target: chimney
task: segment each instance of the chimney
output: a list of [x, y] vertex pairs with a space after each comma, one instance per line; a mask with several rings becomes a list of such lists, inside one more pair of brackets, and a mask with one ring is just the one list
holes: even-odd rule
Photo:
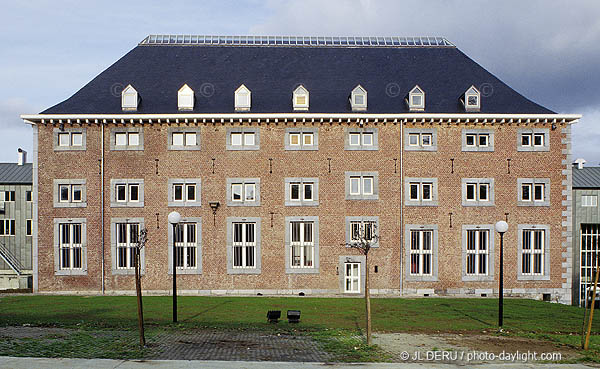
[[577, 169], [583, 169], [586, 162], [586, 160], [582, 158], [579, 158], [575, 160], [573, 164], [575, 165], [575, 164], [577, 165]]
[[18, 165], [21, 166], [25, 164], [26, 162], [27, 152], [24, 150], [20, 148], [18, 150]]

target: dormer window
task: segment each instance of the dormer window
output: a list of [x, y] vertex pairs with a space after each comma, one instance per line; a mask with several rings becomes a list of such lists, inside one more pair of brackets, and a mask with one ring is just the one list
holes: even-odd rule
[[480, 101], [480, 92], [473, 86], [471, 86], [465, 93], [463, 103], [467, 112], [472, 111], [479, 111], [481, 106]]
[[367, 109], [367, 92], [362, 86], [358, 85], [352, 90], [350, 100], [351, 105], [353, 111], [363, 111]]
[[414, 111], [423, 111], [425, 108], [425, 94], [423, 90], [417, 85], [409, 92], [408, 102], [409, 110]]
[[251, 106], [251, 92], [246, 86], [242, 84], [235, 92], [235, 111], [246, 111], [250, 110]]
[[134, 89], [132, 85], [128, 85], [122, 92], [122, 109], [125, 110], [137, 110], [138, 106], [138, 92]]
[[308, 90], [301, 85], [294, 90], [293, 95], [293, 106], [294, 110], [308, 110], [309, 108], [309, 94]]
[[178, 106], [179, 110], [194, 110], [194, 92], [186, 83], [178, 90]]

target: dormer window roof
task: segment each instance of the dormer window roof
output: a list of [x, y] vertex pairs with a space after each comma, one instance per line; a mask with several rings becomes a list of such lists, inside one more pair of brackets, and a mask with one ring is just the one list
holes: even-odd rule
[[235, 92], [235, 98], [234, 96], [235, 104], [235, 111], [246, 111], [250, 110], [251, 106], [251, 92], [246, 86], [242, 84]]
[[425, 110], [425, 93], [423, 89], [422, 89], [417, 85], [409, 92], [408, 101], [409, 111], [421, 111]]
[[351, 92], [350, 101], [351, 106], [353, 111], [363, 111], [367, 109], [367, 91], [361, 85], [357, 85]]
[[138, 98], [138, 93], [132, 85], [128, 85], [122, 92], [121, 101], [123, 110], [137, 110], [138, 106], [139, 96]]
[[309, 108], [309, 93], [307, 89], [303, 86], [301, 85], [294, 90], [292, 99], [293, 101], [293, 106], [294, 110], [308, 110]]
[[179, 110], [194, 110], [194, 92], [186, 83], [178, 90], [178, 106]]
[[480, 97], [480, 92], [473, 86], [472, 86], [465, 92], [464, 97], [464, 99], [463, 103], [466, 111], [468, 112], [473, 111], [479, 111], [480, 109], [481, 104]]

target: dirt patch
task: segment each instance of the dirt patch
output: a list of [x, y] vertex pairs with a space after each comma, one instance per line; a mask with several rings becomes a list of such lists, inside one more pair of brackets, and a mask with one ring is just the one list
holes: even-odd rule
[[4, 327], [0, 328], [0, 338], [16, 338], [20, 339], [25, 338], [44, 338], [48, 336], [65, 336], [72, 332], [72, 329], [38, 327], [20, 326], [12, 327]]
[[425, 362], [432, 363], [439, 362], [469, 364], [493, 362], [493, 363], [508, 362], [515, 363], [553, 361], [576, 359], [580, 356], [577, 350], [568, 346], [556, 344], [551, 342], [517, 337], [486, 335], [487, 334], [431, 334], [379, 333], [374, 336], [374, 343], [378, 344], [381, 348], [392, 356], [394, 361], [401, 362]]

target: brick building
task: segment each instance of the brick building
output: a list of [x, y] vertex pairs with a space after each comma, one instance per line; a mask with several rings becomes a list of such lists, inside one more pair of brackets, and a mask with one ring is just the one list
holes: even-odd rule
[[572, 284], [570, 127], [580, 116], [557, 114], [521, 96], [442, 38], [353, 38], [151, 36], [65, 101], [39, 114], [21, 117], [34, 128], [34, 185], [36, 200], [34, 227], [35, 290], [42, 292], [132, 292], [133, 286], [130, 248], [141, 228], [147, 227], [150, 239], [142, 255], [145, 290], [168, 294], [171, 285], [173, 233], [166, 216], [175, 209], [184, 217], [176, 239], [179, 288], [191, 294], [357, 294], [364, 290], [365, 258], [343, 244], [352, 240], [358, 229], [375, 226], [380, 238], [369, 259], [371, 287], [376, 294], [403, 295], [492, 295], [498, 292], [499, 238], [492, 226], [501, 219], [509, 222], [504, 244], [506, 294], [570, 301]]

